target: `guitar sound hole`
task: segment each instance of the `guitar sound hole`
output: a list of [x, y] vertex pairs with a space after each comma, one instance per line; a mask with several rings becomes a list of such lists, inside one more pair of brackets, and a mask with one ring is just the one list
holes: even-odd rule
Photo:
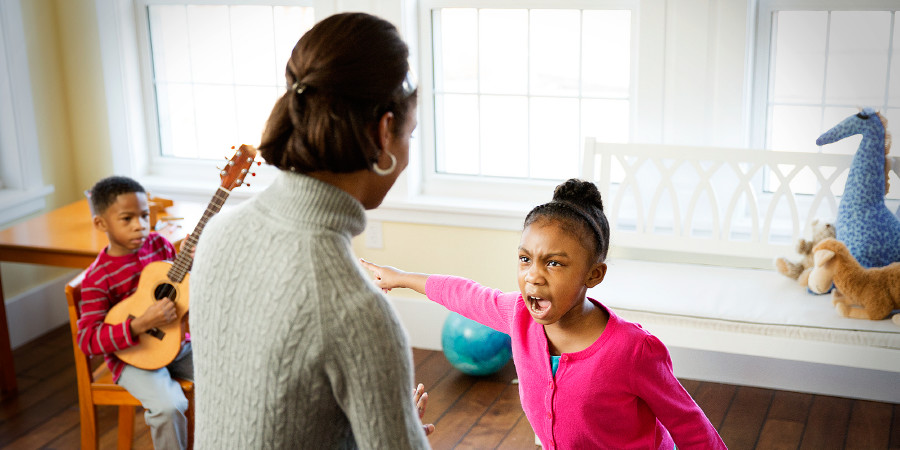
[[154, 296], [157, 301], [166, 298], [170, 298], [174, 301], [177, 296], [176, 290], [174, 286], [168, 283], [164, 283], [157, 286], [155, 290]]

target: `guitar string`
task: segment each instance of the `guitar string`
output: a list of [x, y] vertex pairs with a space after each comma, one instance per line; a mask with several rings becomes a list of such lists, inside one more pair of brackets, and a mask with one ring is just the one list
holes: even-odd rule
[[[196, 244], [199, 236], [209, 219], [214, 215], [219, 212], [230, 194], [230, 192], [222, 187], [219, 188], [207, 207], [197, 225], [182, 247], [182, 251], [176, 258], [172, 267], [167, 274], [169, 280], [180, 283], [192, 264], [192, 256], [189, 255]], [[157, 298], [157, 300], [167, 297], [172, 297], [175, 293], [175, 287], [171, 284], [165, 284], [162, 296]]]

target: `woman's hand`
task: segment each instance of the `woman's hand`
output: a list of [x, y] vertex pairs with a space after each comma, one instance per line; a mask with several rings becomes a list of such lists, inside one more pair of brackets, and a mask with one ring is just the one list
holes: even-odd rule
[[[414, 397], [414, 401], [417, 407], [419, 419], [422, 420], [424, 416], [427, 403], [428, 395], [424, 388], [424, 384], [418, 384], [413, 393]], [[435, 426], [432, 424], [423, 424], [423, 429], [426, 435], [427, 436], [434, 432]]]
[[409, 288], [415, 290], [421, 294], [425, 294], [425, 287], [428, 275], [419, 273], [414, 273], [402, 271], [393, 267], [377, 265], [360, 258], [360, 263], [374, 275], [374, 284], [386, 293], [394, 288]]

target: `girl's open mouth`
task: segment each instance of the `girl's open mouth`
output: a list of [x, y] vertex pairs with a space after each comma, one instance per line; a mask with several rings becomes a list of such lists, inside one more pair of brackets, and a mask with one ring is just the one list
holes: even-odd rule
[[531, 312], [535, 318], [539, 318], [544, 315], [548, 312], [551, 305], [551, 301], [540, 297], [531, 296], [527, 296], [526, 298], [528, 306]]

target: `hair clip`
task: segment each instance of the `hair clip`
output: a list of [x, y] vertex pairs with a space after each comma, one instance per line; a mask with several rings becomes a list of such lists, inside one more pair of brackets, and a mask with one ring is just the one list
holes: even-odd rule
[[417, 78], [411, 66], [410, 67], [405, 76], [401, 86], [402, 93], [404, 97], [410, 97], [417, 88]]
[[307, 85], [298, 81], [295, 81], [292, 86], [292, 89], [298, 94], [302, 94], [307, 87]]

